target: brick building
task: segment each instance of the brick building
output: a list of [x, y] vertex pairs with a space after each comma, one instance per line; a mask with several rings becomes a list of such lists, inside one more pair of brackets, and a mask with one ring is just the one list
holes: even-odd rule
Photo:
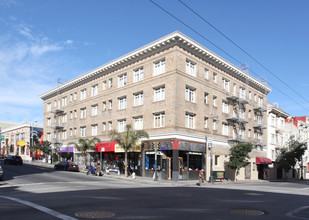
[[267, 134], [265, 130], [267, 121], [266, 113], [267, 95], [271, 89], [239, 68], [230, 63], [178, 31], [164, 37], [63, 84], [39, 96], [44, 100], [44, 138], [54, 143], [60, 143], [64, 145], [82, 138], [98, 137], [107, 145], [99, 150], [104, 152], [104, 158], [112, 157], [117, 148], [109, 145], [108, 133], [112, 128], [122, 132], [125, 125], [130, 123], [137, 129], [144, 129], [150, 134], [150, 138], [142, 141], [142, 147], [131, 154], [131, 164], [145, 176], [152, 176], [154, 156], [151, 143], [160, 141], [161, 147], [158, 159], [159, 178], [176, 180], [183, 179], [197, 179], [197, 173], [199, 169], [205, 169], [207, 180], [210, 174], [209, 150], [205, 146], [205, 138], [213, 138], [213, 171], [226, 171], [226, 177], [231, 178], [229, 171], [225, 165], [229, 158], [229, 149], [232, 144], [241, 140], [252, 142], [255, 147], [251, 155], [250, 164], [240, 172], [236, 179], [258, 179], [256, 158], [266, 157]]

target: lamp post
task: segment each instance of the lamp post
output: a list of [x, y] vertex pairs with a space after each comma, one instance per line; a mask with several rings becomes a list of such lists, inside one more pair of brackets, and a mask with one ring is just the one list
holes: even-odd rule
[[157, 170], [157, 151], [160, 150], [160, 144], [159, 142], [156, 142], [152, 143], [153, 150], [155, 151], [155, 174], [154, 181], [158, 181]]
[[210, 173], [209, 182], [212, 183], [213, 183], [213, 139], [209, 137], [206, 137], [207, 142], [207, 146], [210, 151]]
[[[33, 135], [33, 131], [34, 123], [37, 123], [37, 121], [35, 121], [32, 123], [31, 130], [31, 136], [30, 134], [31, 140], [31, 149], [33, 149], [33, 142], [34, 144]], [[32, 161], [34, 159], [32, 154]], [[32, 151], [32, 153], [33, 153], [33, 152]]]

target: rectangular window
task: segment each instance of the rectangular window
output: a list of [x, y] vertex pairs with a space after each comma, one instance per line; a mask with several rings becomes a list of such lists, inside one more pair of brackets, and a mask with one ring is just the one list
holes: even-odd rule
[[74, 100], [77, 100], [77, 92], [74, 92]]
[[239, 137], [240, 139], [244, 139], [245, 137], [245, 132], [244, 128], [240, 128], [239, 131]]
[[77, 110], [74, 110], [74, 117], [77, 118]]
[[126, 109], [127, 106], [126, 97], [120, 97], [122, 98], [118, 98], [119, 107], [119, 111], [120, 110]]
[[195, 89], [192, 88], [187, 86], [185, 92], [185, 99], [186, 101], [195, 102]]
[[213, 82], [216, 83], [217, 83], [217, 73], [213, 73]]
[[106, 111], [106, 102], [103, 102], [103, 111]]
[[208, 128], [208, 117], [204, 117], [204, 128]]
[[70, 111], [70, 119], [73, 119], [73, 111]]
[[252, 92], [250, 90], [248, 95], [250, 100], [252, 99]]
[[98, 115], [98, 105], [93, 105], [92, 108], [92, 116], [94, 116]]
[[77, 128], [74, 128], [74, 136], [77, 136]]
[[94, 85], [93, 87], [92, 85], [92, 96], [94, 96], [98, 95], [98, 85]]
[[165, 100], [165, 88], [163, 85], [162, 87], [156, 88], [154, 90], [154, 102], [158, 101]]
[[208, 97], [209, 95], [206, 91], [204, 94], [204, 103], [207, 104], [208, 104]]
[[213, 130], [217, 130], [217, 120], [215, 118], [213, 121]]
[[86, 108], [82, 108], [84, 109], [81, 109], [81, 119], [87, 118], [86, 117]]
[[262, 124], [262, 116], [260, 115], [257, 116], [258, 124]]
[[224, 123], [222, 123], [222, 135], [228, 136], [228, 132], [229, 134], [228, 129], [228, 124]]
[[251, 110], [249, 110], [248, 113], [248, 117], [250, 120], [251, 116]]
[[49, 132], [47, 135], [47, 139], [50, 143], [51, 141], [51, 134]]
[[86, 137], [86, 127], [81, 127], [81, 137]]
[[123, 120], [119, 120], [118, 123], [118, 132], [124, 132], [125, 130], [126, 125], [126, 121], [124, 118]]
[[109, 110], [112, 110], [112, 100], [109, 100]]
[[143, 104], [143, 92], [138, 93], [134, 94], [134, 106], [144, 105]]
[[263, 105], [263, 98], [262, 97], [258, 97], [258, 106], [262, 107]]
[[237, 96], [237, 86], [234, 82], [233, 87], [233, 95], [236, 96]]
[[85, 100], [87, 96], [86, 89], [82, 89], [84, 90], [81, 90], [80, 96], [81, 95], [80, 99], [83, 100]]
[[246, 99], [246, 95], [245, 88], [241, 87], [239, 89], [239, 98], [244, 99]]
[[112, 121], [109, 121], [108, 124], [109, 131], [113, 130], [112, 129]]
[[275, 144], [275, 134], [271, 134], [271, 144]]
[[251, 136], [251, 129], [248, 129], [248, 138], [252, 137]]
[[70, 94], [70, 102], [74, 101], [73, 100], [73, 94]]
[[217, 97], [215, 96], [213, 96], [213, 106], [216, 107], [217, 107]]
[[118, 76], [118, 88], [123, 87], [127, 85], [127, 75], [125, 74], [121, 74], [123, 75]]
[[109, 80], [109, 88], [112, 88], [113, 84], [113, 79], [111, 77]]
[[63, 107], [67, 105], [67, 97], [63, 97], [62, 100], [62, 105]]
[[98, 135], [98, 125], [92, 125], [92, 136], [94, 136]]
[[134, 129], [137, 130], [142, 130], [143, 128], [143, 117], [141, 116], [139, 117], [135, 117], [134, 120]]
[[162, 60], [155, 62], [154, 63], [154, 73], [155, 77], [157, 75], [161, 75], [159, 74], [165, 73], [166, 69], [166, 64], [165, 59], [162, 59]]
[[106, 124], [107, 123], [103, 122], [103, 132], [106, 132]]
[[70, 128], [70, 135], [72, 138], [73, 134], [73, 130], [74, 129]]
[[243, 118], [242, 119], [244, 118], [244, 114], [245, 112], [244, 108], [239, 108], [239, 118]]
[[228, 93], [229, 91], [229, 80], [228, 80], [224, 78], [222, 78], [222, 86], [223, 90], [227, 91]]
[[190, 113], [186, 113], [185, 118], [185, 127], [193, 129], [195, 128], [195, 115]]
[[63, 131], [62, 134], [62, 140], [66, 140], [67, 138], [67, 131]]
[[104, 81], [103, 82], [103, 90], [106, 90], [107, 88], [107, 84], [106, 80]]
[[48, 118], [47, 121], [47, 125], [50, 126], [51, 126], [51, 118]]
[[65, 123], [67, 122], [67, 114], [64, 114], [62, 117], [63, 121], [62, 119], [63, 123]]
[[154, 114], [154, 128], [166, 127], [165, 126], [165, 113], [163, 112], [164, 113], [160, 113]]
[[144, 79], [144, 70], [142, 66], [141, 68], [134, 70], [134, 77], [133, 81], [136, 82], [138, 82]]
[[204, 77], [205, 79], [209, 79], [209, 69], [205, 68], [204, 71]]
[[189, 60], [186, 60], [186, 73], [193, 76], [196, 76], [196, 63], [193, 62]]
[[228, 103], [224, 101], [222, 103], [222, 112], [224, 113], [228, 113], [229, 111], [228, 112], [229, 108]]
[[258, 95], [254, 94], [254, 102], [257, 102], [257, 96]]
[[47, 103], [47, 111], [51, 111], [51, 103]]

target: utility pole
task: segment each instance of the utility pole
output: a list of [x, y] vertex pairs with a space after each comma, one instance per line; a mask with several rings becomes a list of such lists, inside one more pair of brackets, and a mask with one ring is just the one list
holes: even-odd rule
[[153, 150], [155, 151], [155, 174], [154, 181], [158, 181], [157, 170], [157, 151], [160, 150], [160, 144], [159, 142], [156, 142], [152, 143]]
[[210, 173], [209, 182], [212, 183], [213, 183], [213, 139], [209, 137], [206, 137], [207, 142], [207, 146], [210, 151]]

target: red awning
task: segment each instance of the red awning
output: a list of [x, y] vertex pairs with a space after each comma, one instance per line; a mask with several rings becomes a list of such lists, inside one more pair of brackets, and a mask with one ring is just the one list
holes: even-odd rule
[[272, 164], [272, 162], [269, 158], [261, 157], [256, 157], [256, 164]]
[[97, 143], [95, 146], [95, 152], [114, 152], [115, 150], [115, 144], [118, 142], [100, 142], [102, 143]]

